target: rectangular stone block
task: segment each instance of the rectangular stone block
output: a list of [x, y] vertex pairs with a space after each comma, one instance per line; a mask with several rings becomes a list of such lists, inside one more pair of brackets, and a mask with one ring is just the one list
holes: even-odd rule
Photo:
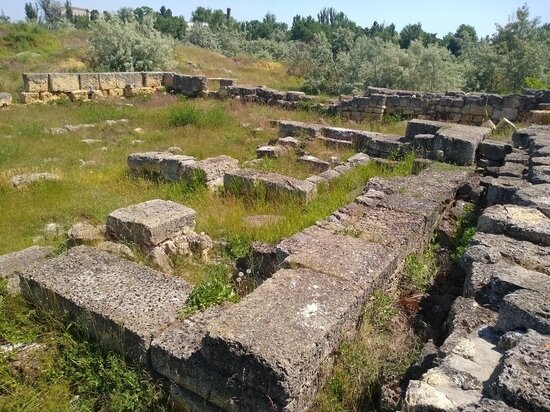
[[20, 99], [21, 103], [26, 104], [31, 104], [36, 103], [40, 101], [40, 93], [38, 92], [21, 92], [20, 97]]
[[311, 124], [307, 124], [302, 122], [294, 121], [287, 121], [281, 120], [277, 121], [278, 127], [278, 133], [279, 137], [288, 137], [286, 136], [299, 137], [301, 136], [306, 137], [310, 137], [314, 138], [320, 135], [322, 127], [319, 125]]
[[27, 92], [45, 92], [49, 91], [48, 73], [23, 73], [24, 91]]
[[225, 155], [221, 155], [221, 156], [210, 158], [195, 162], [187, 162], [181, 163], [178, 173], [181, 179], [186, 180], [193, 178], [198, 178], [210, 187], [223, 185], [223, 178], [225, 173], [239, 169], [239, 164], [237, 160]]
[[107, 235], [114, 240], [121, 240], [134, 243], [137, 246], [146, 250], [158, 245], [167, 240], [173, 239], [187, 230], [194, 228], [196, 215], [194, 210], [175, 202], [157, 199], [130, 206], [116, 210], [107, 216], [107, 225], [106, 223]]
[[239, 169], [232, 171], [226, 172], [224, 176], [224, 184], [225, 190], [238, 195], [257, 196], [262, 196], [268, 199], [289, 198], [301, 203], [307, 203], [312, 199], [316, 192], [316, 185], [310, 182], [274, 173], [270, 173], [251, 169]]
[[99, 74], [97, 73], [80, 73], [79, 76], [80, 85], [79, 89], [87, 91], [92, 90], [99, 90], [100, 88]]
[[105, 91], [106, 90], [117, 89], [117, 84], [115, 76], [115, 73], [98, 73], [99, 81], [100, 85], [100, 89]]
[[143, 77], [141, 72], [116, 72], [115, 75], [116, 88], [124, 89], [128, 85], [133, 85], [137, 87], [143, 87]]
[[429, 120], [413, 119], [407, 122], [406, 137], [411, 138], [418, 134], [431, 134], [435, 135], [439, 129], [446, 125], [444, 122], [433, 121]]
[[39, 306], [60, 314], [67, 313], [77, 326], [106, 347], [120, 353], [129, 359], [149, 364], [149, 347], [154, 337], [176, 320], [192, 288], [189, 284], [175, 277], [168, 276], [114, 255], [81, 245], [20, 275], [23, 295]]
[[204, 93], [208, 90], [208, 79], [203, 76], [192, 76], [177, 74], [175, 74], [172, 79], [172, 89], [186, 96], [196, 97]]
[[75, 73], [52, 73], [48, 75], [49, 87], [49, 92], [62, 92], [80, 90], [79, 75]]
[[171, 181], [176, 181], [180, 179], [180, 170], [183, 164], [195, 163], [195, 158], [190, 156], [181, 155], [177, 155], [167, 152], [146, 152], [144, 153], [138, 153], [130, 154], [127, 160], [132, 176], [136, 176], [159, 178], [165, 179]]
[[491, 133], [491, 129], [482, 127], [453, 124], [439, 130], [434, 137], [434, 150], [443, 152], [443, 159], [448, 162], [454, 163], [460, 165], [469, 165], [474, 164], [476, 158], [476, 154], [479, 144]]
[[488, 159], [500, 162], [503, 162], [507, 154], [510, 154], [512, 151], [512, 144], [502, 142], [489, 140], [485, 140], [480, 143], [479, 147], [479, 151], [480, 155]]
[[342, 279], [306, 269], [279, 270], [239, 304], [234, 305], [210, 323], [202, 351], [207, 360], [237, 380], [269, 397], [275, 410], [305, 410], [314, 399], [306, 392], [318, 386], [317, 377], [320, 368], [336, 348], [344, 335], [355, 330], [365, 293]]
[[8, 282], [8, 292], [19, 292], [19, 282], [17, 276], [14, 276], [16, 272], [22, 273], [28, 270], [37, 263], [45, 261], [48, 256], [53, 253], [53, 248], [47, 247], [32, 246], [26, 249], [0, 256], [0, 278], [5, 278]]
[[158, 87], [163, 86], [164, 72], [144, 72], [142, 73], [143, 77], [143, 86], [146, 87]]

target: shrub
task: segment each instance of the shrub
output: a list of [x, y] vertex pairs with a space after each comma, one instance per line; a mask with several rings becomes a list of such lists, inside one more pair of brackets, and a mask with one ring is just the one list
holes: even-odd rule
[[164, 36], [154, 28], [154, 18], [150, 16], [145, 16], [142, 21], [123, 21], [114, 16], [109, 20], [97, 20], [92, 24], [91, 43], [91, 52], [94, 66], [101, 70], [128, 71], [147, 71], [165, 69], [168, 65], [173, 44], [172, 40]]
[[182, 105], [175, 107], [170, 111], [169, 118], [169, 124], [176, 127], [190, 125], [194, 125], [198, 127], [220, 127], [226, 125], [228, 120], [228, 115], [222, 106], [215, 106], [206, 111], [200, 109], [192, 104], [186, 103]]

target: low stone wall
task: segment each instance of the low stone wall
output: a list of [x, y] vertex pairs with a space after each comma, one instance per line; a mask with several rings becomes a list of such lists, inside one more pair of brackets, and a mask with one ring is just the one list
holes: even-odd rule
[[520, 121], [528, 119], [532, 110], [543, 106], [550, 101], [550, 91], [533, 91], [527, 90], [520, 94], [503, 96], [495, 94], [485, 94], [457, 92], [439, 93], [423, 93], [419, 92], [369, 87], [365, 96], [359, 96], [344, 98], [341, 102], [328, 106], [329, 113], [341, 115], [346, 118], [356, 121], [371, 120], [379, 120], [385, 115], [394, 115], [408, 118], [415, 117], [436, 120], [443, 120], [468, 124], [480, 124], [489, 119], [495, 122], [505, 118], [511, 121]]
[[[232, 85], [225, 87], [223, 91], [220, 87], [220, 91], [219, 98], [231, 98], [245, 102], [249, 102], [273, 105], [288, 109], [294, 109], [298, 108], [300, 102], [312, 102], [316, 97], [307, 95], [303, 92], [297, 91], [281, 91], [260, 86], [237, 85], [233, 84]], [[324, 107], [322, 104], [320, 107]]]
[[21, 102], [27, 104], [39, 102], [45, 102], [62, 98], [68, 98], [73, 101], [85, 101], [108, 96], [121, 97], [134, 97], [140, 95], [148, 95], [158, 91], [172, 90], [187, 96], [196, 97], [204, 96], [208, 90], [208, 79], [203, 76], [191, 76], [170, 72], [111, 72], [107, 73], [23, 73], [24, 90], [21, 94]]

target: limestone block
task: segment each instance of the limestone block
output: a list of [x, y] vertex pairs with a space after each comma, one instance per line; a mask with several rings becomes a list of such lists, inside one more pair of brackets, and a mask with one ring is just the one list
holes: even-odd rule
[[428, 134], [435, 135], [439, 129], [446, 125], [444, 122], [433, 121], [429, 120], [413, 119], [407, 122], [406, 137], [408, 138], [412, 138], [418, 134]]
[[491, 397], [504, 400], [508, 404], [514, 406], [520, 410], [541, 411], [547, 410], [550, 403], [550, 395], [547, 382], [550, 381], [550, 352], [548, 348], [550, 344], [550, 338], [533, 331], [529, 331], [519, 341], [518, 345], [506, 353], [494, 381], [490, 384], [489, 391]]
[[50, 92], [40, 92], [39, 96], [40, 100], [46, 102], [52, 100], [57, 96], [53, 94]]
[[94, 90], [99, 90], [100, 88], [99, 74], [97, 73], [80, 73], [79, 76], [80, 85], [79, 89], [87, 91]]
[[490, 134], [491, 129], [473, 126], [460, 125], [456, 124], [449, 127], [439, 129], [434, 138], [434, 151], [443, 151], [445, 160], [460, 165], [468, 165], [475, 163], [477, 149], [480, 143]]
[[142, 83], [144, 87], [158, 87], [163, 86], [164, 72], [143, 72], [143, 83]]
[[116, 72], [115, 75], [116, 88], [124, 89], [128, 85], [133, 85], [137, 87], [143, 87], [143, 77], [141, 72]]
[[28, 173], [26, 174], [18, 175], [11, 177], [11, 182], [13, 186], [18, 188], [30, 185], [37, 182], [56, 181], [61, 180], [59, 176], [55, 174], [51, 173]]
[[75, 90], [74, 90], [67, 93], [68, 96], [71, 101], [87, 101], [89, 100], [89, 96], [87, 91]]
[[533, 123], [546, 125], [550, 124], [550, 110], [533, 110], [528, 114], [530, 115], [530, 119]]
[[11, 105], [12, 101], [12, 97], [11, 94], [2, 92], [0, 92], [0, 107], [7, 106]]
[[145, 87], [130, 85], [130, 84], [125, 86], [124, 91], [124, 97], [128, 98], [132, 98], [142, 96], [148, 96], [152, 95], [155, 91], [155, 89], [151, 87]]
[[236, 171], [238, 168], [239, 164], [237, 160], [225, 155], [205, 159], [193, 163], [189, 162], [182, 162], [178, 171], [180, 178], [185, 180], [193, 178], [198, 178], [204, 182], [209, 187], [219, 186], [223, 184], [224, 175], [229, 172]]
[[496, 234], [503, 234], [519, 240], [524, 240], [547, 246], [550, 246], [550, 219], [536, 209], [521, 206], [507, 205], [495, 205], [486, 209], [480, 217], [478, 223], [478, 230], [482, 232]]
[[12, 293], [16, 293], [20, 291], [19, 286], [19, 280], [15, 273], [16, 272], [22, 273], [28, 270], [37, 263], [45, 261], [53, 252], [53, 248], [47, 247], [33, 246], [20, 251], [7, 254], [0, 256], [0, 278], [6, 279], [8, 283], [7, 286], [8, 292]]
[[23, 73], [24, 91], [27, 92], [45, 92], [49, 91], [48, 80], [48, 73]]
[[278, 146], [267, 145], [266, 146], [262, 146], [256, 149], [256, 152], [257, 158], [262, 158], [266, 157], [271, 158], [276, 158], [278, 157], [285, 152], [285, 151], [284, 147], [277, 145]]
[[525, 187], [531, 185], [523, 179], [514, 177], [501, 176], [498, 178], [490, 178], [487, 182], [487, 206], [491, 206], [497, 204], [507, 204], [512, 203], [512, 200], [517, 191]]
[[127, 160], [130, 172], [133, 176], [155, 177], [173, 181], [177, 181], [181, 177], [180, 173], [181, 165], [195, 162], [195, 158], [190, 156], [182, 155], [177, 155], [167, 152], [148, 152], [144, 153], [138, 153], [130, 154]]
[[52, 73], [48, 75], [49, 89], [50, 92], [64, 92], [78, 90], [80, 89], [79, 75], [75, 73]]
[[40, 101], [40, 93], [38, 92], [21, 92], [20, 97], [21, 102], [24, 104], [31, 104], [36, 103]]
[[115, 76], [115, 73], [98, 73], [98, 74], [100, 89], [104, 91], [118, 88]]
[[110, 88], [112, 89], [108, 89], [108, 95], [112, 97], [123, 97], [124, 95], [124, 89], [118, 88]]
[[209, 362], [244, 384], [265, 395], [272, 402], [277, 410], [284, 410], [290, 403], [297, 410], [306, 410], [312, 399], [308, 391], [316, 391], [318, 387], [317, 378], [319, 369], [329, 357], [347, 331], [353, 329], [359, 315], [364, 291], [336, 277], [330, 276], [307, 269], [280, 270], [239, 304], [232, 306], [209, 323], [208, 332], [204, 339], [202, 353]]
[[149, 361], [148, 351], [152, 340], [164, 329], [175, 321], [192, 288], [189, 284], [175, 277], [170, 277], [122, 258], [85, 246], [79, 246], [32, 269], [26, 273], [20, 275], [23, 295], [38, 305], [61, 315], [66, 312], [76, 325], [107, 348], [118, 352], [127, 358], [147, 365]]
[[287, 121], [281, 120], [277, 121], [278, 127], [278, 133], [279, 137], [298, 137], [302, 136], [315, 138], [321, 134], [321, 126], [295, 121]]
[[167, 88], [172, 89], [174, 84], [173, 81], [174, 81], [174, 77], [176, 74], [172, 72], [165, 72], [163, 75], [163, 86], [165, 86]]
[[307, 203], [312, 199], [316, 192], [316, 187], [313, 183], [274, 173], [270, 173], [251, 169], [239, 169], [226, 172], [224, 176], [224, 184], [225, 190], [236, 194], [252, 196], [257, 195], [261, 195], [269, 199], [274, 199], [282, 197], [287, 197], [295, 200], [301, 203]]
[[504, 161], [506, 155], [512, 152], [512, 144], [497, 141], [487, 140], [483, 140], [479, 145], [479, 151], [480, 155], [488, 159], [500, 162]]
[[177, 203], [170, 201], [157, 199], [130, 206], [116, 210], [107, 216], [107, 233], [108, 237], [114, 240], [130, 241], [145, 250], [161, 244], [163, 242], [174, 238], [186, 231], [194, 228], [196, 214], [194, 210]]
[[202, 76], [189, 76], [185, 75], [175, 74], [172, 79], [172, 88], [176, 91], [186, 96], [196, 97], [200, 95], [208, 90], [208, 82], [206, 77]]
[[330, 169], [330, 163], [325, 161], [323, 161], [313, 156], [309, 155], [303, 155], [298, 158], [298, 161], [302, 163], [306, 164], [309, 166], [314, 170], [322, 172], [327, 170]]

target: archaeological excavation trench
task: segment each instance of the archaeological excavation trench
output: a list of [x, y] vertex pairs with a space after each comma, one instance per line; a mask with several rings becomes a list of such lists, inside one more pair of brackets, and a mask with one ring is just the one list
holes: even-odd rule
[[[69, 250], [53, 257], [46, 248], [34, 247], [0, 257], [0, 271], [23, 296], [39, 308], [68, 316], [95, 341], [133, 362], [138, 362], [163, 379], [175, 409], [198, 411], [304, 411], [311, 407], [321, 387], [326, 383], [338, 345], [357, 334], [364, 306], [376, 290], [385, 287], [400, 272], [409, 254], [423, 251], [458, 198], [475, 204], [480, 211], [477, 232], [459, 262], [465, 277], [462, 293], [451, 306], [442, 343], [430, 353], [430, 359], [403, 388], [403, 411], [461, 411], [550, 410], [549, 318], [550, 256], [550, 127], [537, 125], [515, 131], [512, 143], [492, 141], [490, 128], [474, 126], [477, 106], [490, 110], [494, 119], [526, 117], [544, 97], [523, 96], [475, 98], [471, 96], [412, 96], [380, 88], [367, 97], [346, 102], [331, 108], [348, 117], [381, 117], [385, 109], [421, 115], [432, 107], [440, 107], [430, 120], [412, 119], [404, 137], [286, 120], [273, 121], [274, 135], [271, 143], [257, 149], [258, 158], [270, 158], [297, 151], [297, 159], [316, 173], [302, 179], [261, 170], [224, 155], [200, 159], [182, 153], [136, 152], [127, 157], [128, 171], [133, 178], [192, 183], [239, 197], [262, 198], [269, 202], [293, 202], [298, 209], [314, 200], [319, 193], [355, 169], [374, 163], [390, 169], [411, 153], [416, 155], [411, 175], [370, 179], [357, 198], [310, 226], [272, 245], [257, 247], [252, 251], [259, 262], [255, 287], [237, 303], [228, 302], [184, 317], [180, 316], [194, 286], [170, 273], [174, 256], [206, 257], [214, 243], [207, 233], [195, 232], [197, 210], [169, 200], [155, 199], [115, 210], [107, 216], [105, 233], [99, 233], [101, 248], [81, 245], [76, 234]], [[94, 98], [104, 94], [130, 97], [166, 86], [193, 97], [207, 94], [207, 79], [163, 73], [142, 73], [128, 79], [121, 74], [25, 74], [26, 101], [53, 99], [63, 93], [75, 100]], [[241, 87], [223, 78], [216, 96], [295, 107], [294, 102], [308, 98], [300, 93]], [[346, 160], [325, 161], [301, 152], [311, 140], [357, 153]], [[129, 247], [154, 261], [158, 271], [110, 252]]]

